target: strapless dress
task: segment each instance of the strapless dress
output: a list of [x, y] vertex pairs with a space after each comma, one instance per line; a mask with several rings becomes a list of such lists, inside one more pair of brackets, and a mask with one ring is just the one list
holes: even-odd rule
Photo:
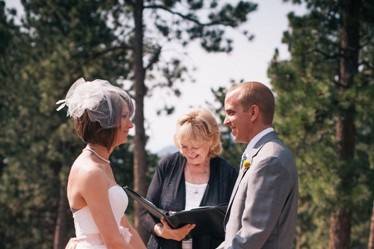
[[[101, 237], [88, 206], [86, 206], [74, 212], [73, 213], [74, 224], [76, 237], [71, 239], [70, 240], [65, 249], [107, 249]], [[126, 209], [128, 205], [128, 198], [123, 188], [118, 185], [114, 185], [108, 189], [108, 194], [111, 208], [120, 231], [122, 236], [124, 237], [125, 241], [129, 242], [132, 236], [128, 228], [123, 227], [120, 223]]]

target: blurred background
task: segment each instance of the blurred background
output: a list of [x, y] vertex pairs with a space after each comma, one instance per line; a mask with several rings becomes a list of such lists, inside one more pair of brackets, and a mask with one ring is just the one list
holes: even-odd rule
[[[9, 249], [20, 248], [63, 248], [74, 231], [66, 196], [67, 175], [71, 165], [84, 145], [74, 134], [72, 124], [64, 112], [56, 112], [56, 101], [63, 98], [72, 83], [80, 77], [90, 80], [98, 78], [107, 80], [122, 87], [132, 95], [136, 103], [135, 125], [128, 144], [121, 146], [110, 157], [119, 185], [128, 185], [144, 195], [159, 158], [176, 150], [172, 142], [177, 118], [192, 107], [205, 107], [214, 112], [221, 125], [224, 117], [223, 102], [226, 90], [234, 83], [252, 80], [263, 82], [272, 89], [276, 97], [276, 114], [274, 128], [295, 154], [299, 173], [300, 189], [297, 235], [294, 248], [322, 249], [365, 248], [374, 249], [374, 103], [374, 2], [367, 0], [254, 0], [250, 1], [230, 0], [112, 0], [105, 1], [36, 0], [0, 0], [0, 248]], [[233, 142], [228, 129], [222, 126], [223, 157], [238, 166], [244, 148]], [[127, 213], [141, 232], [137, 206], [130, 206]]]

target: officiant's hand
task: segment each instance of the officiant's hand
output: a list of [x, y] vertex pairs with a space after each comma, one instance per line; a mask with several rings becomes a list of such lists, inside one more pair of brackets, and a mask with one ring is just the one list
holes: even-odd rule
[[157, 236], [162, 237], [166, 239], [170, 239], [180, 241], [184, 239], [190, 232], [195, 226], [195, 224], [188, 224], [182, 227], [175, 229], [171, 228], [167, 223], [166, 221], [162, 219], [160, 223], [156, 224], [154, 228], [154, 231]]

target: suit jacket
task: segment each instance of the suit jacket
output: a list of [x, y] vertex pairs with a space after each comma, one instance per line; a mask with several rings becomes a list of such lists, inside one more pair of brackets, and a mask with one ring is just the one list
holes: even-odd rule
[[231, 196], [225, 219], [226, 225], [225, 241], [217, 248], [222, 249], [291, 249], [295, 234], [297, 209], [298, 189], [298, 185], [297, 172], [292, 154], [288, 148], [286, 148], [278, 138], [275, 132], [270, 132], [260, 139], [250, 153], [249, 159], [251, 163], [250, 169], [241, 168]]
[[[186, 159], [178, 152], [163, 159], [158, 166], [148, 189], [147, 198], [157, 206], [165, 210], [172, 211], [180, 211], [185, 209], [185, 198], [186, 198], [184, 170]], [[234, 184], [238, 174], [236, 169], [231, 166], [227, 161], [219, 157], [215, 157], [210, 159], [210, 174], [207, 187], [203, 196], [200, 206], [208, 206], [213, 205], [228, 204]], [[147, 247], [149, 249], [176, 249], [181, 248], [181, 242], [173, 240], [169, 240], [156, 236], [153, 232], [153, 228], [157, 221], [152, 218], [144, 209], [141, 215], [141, 220], [143, 225], [151, 234]], [[193, 242], [193, 249], [215, 249], [224, 239], [223, 237], [206, 235], [192, 236]]]

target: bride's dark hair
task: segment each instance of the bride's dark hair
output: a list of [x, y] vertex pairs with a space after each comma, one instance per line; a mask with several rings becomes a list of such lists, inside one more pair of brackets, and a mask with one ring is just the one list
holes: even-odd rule
[[79, 118], [74, 120], [74, 126], [76, 134], [86, 143], [98, 144], [104, 146], [109, 150], [113, 146], [117, 131], [118, 127], [108, 128], [105, 129], [101, 127], [100, 123], [96, 121], [92, 122], [88, 115], [86, 110], [83, 115]]

